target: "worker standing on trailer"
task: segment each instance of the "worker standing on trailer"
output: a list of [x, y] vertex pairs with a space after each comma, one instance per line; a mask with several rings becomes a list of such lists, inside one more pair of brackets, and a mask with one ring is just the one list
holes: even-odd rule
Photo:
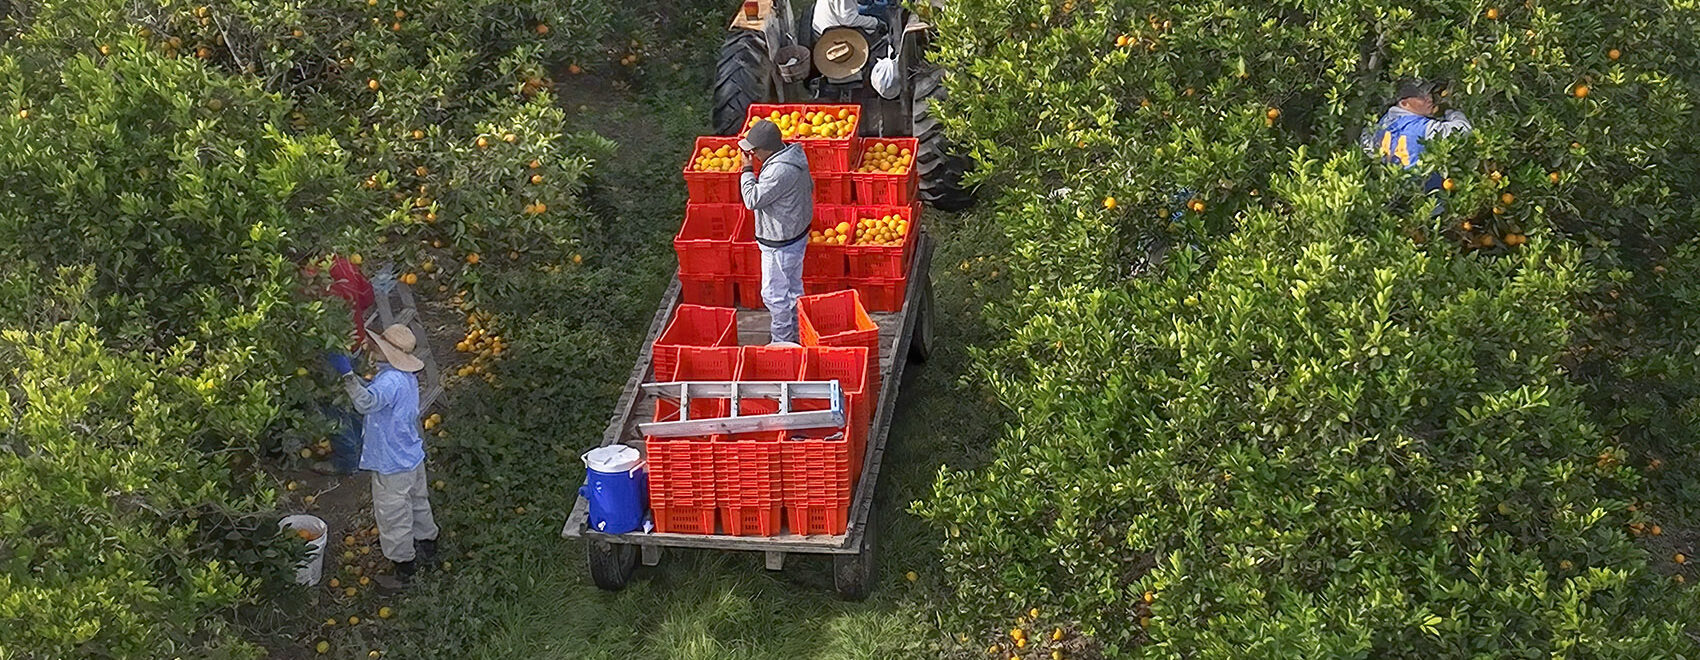
[[[1418, 162], [1429, 141], [1468, 133], [1474, 128], [1462, 112], [1455, 109], [1446, 109], [1443, 114], [1435, 95], [1441, 90], [1440, 84], [1413, 78], [1400, 84], [1395, 102], [1372, 129], [1364, 134], [1360, 140], [1360, 146], [1388, 163], [1396, 163], [1406, 168], [1414, 167]], [[1436, 171], [1424, 184], [1425, 193], [1439, 190], [1444, 177]]]
[[[799, 144], [785, 144], [778, 125], [764, 119], [754, 123], [739, 144], [743, 157], [740, 185], [743, 202], [755, 215], [755, 234], [762, 260], [762, 298], [771, 316], [770, 329], [772, 342], [798, 342], [797, 303], [803, 292], [802, 281], [803, 260], [813, 213], [813, 184], [806, 155]], [[756, 176], [753, 167], [759, 159], [763, 167], [761, 174]]]
[[429, 488], [424, 465], [425, 451], [420, 427], [419, 382], [416, 375], [425, 365], [415, 354], [416, 338], [410, 329], [400, 324], [388, 326], [382, 333], [369, 332], [370, 338], [378, 348], [379, 371], [369, 384], [354, 372], [349, 356], [333, 353], [326, 360], [341, 377], [355, 409], [363, 415], [363, 447], [358, 467], [370, 472], [373, 515], [378, 529], [382, 554], [394, 564], [393, 576], [376, 576], [381, 589], [396, 591], [409, 586], [416, 571], [416, 558], [428, 563], [434, 560], [439, 530], [434, 521], [429, 500]]
[[859, 10], [859, 3], [855, 0], [816, 0], [811, 22], [811, 26], [815, 36], [819, 36], [825, 31], [834, 27], [851, 27], [859, 30], [868, 31], [875, 29], [881, 22], [873, 16], [862, 14]]

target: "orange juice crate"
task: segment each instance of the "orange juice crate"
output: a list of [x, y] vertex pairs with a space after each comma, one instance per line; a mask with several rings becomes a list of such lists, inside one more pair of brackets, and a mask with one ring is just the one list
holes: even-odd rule
[[856, 104], [750, 104], [741, 137], [757, 119], [767, 119], [779, 125], [783, 139], [788, 142], [798, 142], [803, 146], [812, 172], [846, 172], [851, 164], [851, 156], [860, 140], [858, 133], [860, 123], [861, 107]]
[[918, 231], [921, 206], [917, 203], [906, 206], [853, 206], [853, 238], [848, 247], [847, 256], [850, 277], [858, 279], [903, 277], [906, 273]]
[[847, 247], [852, 237], [853, 207], [828, 205], [816, 205], [804, 257], [803, 274], [804, 278], [840, 278], [848, 275]]
[[691, 275], [732, 275], [732, 241], [736, 228], [748, 211], [740, 204], [688, 204], [681, 227], [673, 241], [681, 273]]
[[905, 206], [918, 202], [918, 172], [914, 161], [918, 142], [916, 138], [868, 138], [863, 141], [859, 156], [851, 173], [853, 197], [857, 204], [873, 205]]
[[905, 276], [897, 278], [851, 278], [849, 282], [852, 289], [856, 291], [870, 312], [895, 312], [903, 309], [909, 279]]
[[850, 175], [845, 173], [817, 172], [812, 174], [813, 186], [813, 199], [816, 204], [839, 205], [850, 205], [853, 200], [853, 181]]
[[732, 236], [731, 249], [732, 276], [737, 277], [760, 277], [761, 271], [760, 249], [755, 237], [755, 220], [752, 214], [746, 213], [735, 228]]
[[732, 281], [723, 275], [701, 275], [679, 274], [681, 287], [680, 299], [683, 303], [714, 307], [734, 307], [736, 302]]
[[[805, 357], [803, 348], [795, 346], [745, 346], [740, 349], [740, 358], [735, 380], [740, 381], [799, 381], [803, 379]], [[779, 409], [779, 401], [757, 398], [749, 398], [738, 401], [740, 415], [759, 415], [776, 413]]]
[[715, 452], [716, 496], [722, 526], [727, 534], [735, 536], [773, 536], [779, 533], [782, 519], [783, 501], [781, 459], [782, 431], [716, 435]]
[[861, 301], [860, 295], [854, 290], [815, 295], [806, 295], [798, 300], [800, 342], [805, 346], [858, 346], [868, 348], [871, 354], [879, 350], [879, 327], [868, 314]]
[[737, 344], [736, 323], [736, 310], [724, 307], [713, 307], [685, 304], [678, 307], [666, 328], [653, 344], [652, 352], [653, 372], [657, 380], [673, 380], [672, 375], [680, 347], [704, 347], [733, 346]]
[[737, 145], [738, 137], [703, 136], [697, 138], [695, 147], [686, 162], [683, 171], [690, 203], [726, 204], [743, 203], [738, 183], [742, 167], [742, 158]]

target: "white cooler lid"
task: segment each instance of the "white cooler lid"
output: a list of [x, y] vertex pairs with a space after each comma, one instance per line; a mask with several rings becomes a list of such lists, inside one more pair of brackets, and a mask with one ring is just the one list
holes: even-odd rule
[[619, 473], [626, 472], [638, 466], [642, 461], [641, 453], [635, 448], [621, 444], [613, 444], [593, 449], [582, 456], [587, 468], [598, 472], [611, 473]]

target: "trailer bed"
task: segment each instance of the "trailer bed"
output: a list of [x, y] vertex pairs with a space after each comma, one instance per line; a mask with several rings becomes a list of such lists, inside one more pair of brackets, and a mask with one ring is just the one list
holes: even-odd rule
[[[931, 313], [931, 282], [927, 274], [933, 245], [929, 236], [922, 230], [910, 267], [908, 288], [901, 312], [869, 312], [880, 329], [880, 394], [868, 432], [862, 475], [853, 494], [845, 535], [798, 535], [787, 532], [774, 536], [744, 536], [635, 532], [617, 535], [599, 532], [588, 528], [588, 502], [579, 496], [561, 532], [562, 536], [616, 545], [635, 545], [643, 550], [643, 563], [653, 565], [659, 558], [659, 548], [668, 547], [768, 552], [768, 567], [779, 568], [785, 553], [853, 555], [872, 551], [864, 540], [904, 369], [917, 334], [917, 325], [925, 323], [921, 341], [926, 342], [931, 320], [921, 318]], [[636, 425], [653, 417], [656, 397], [642, 393], [640, 385], [650, 381], [651, 347], [679, 304], [680, 285], [676, 277], [664, 296], [612, 418], [601, 439], [599, 445], [619, 443], [642, 449], [644, 440]], [[760, 345], [768, 343], [769, 314], [764, 310], [739, 310], [737, 314], [739, 345]], [[596, 569], [593, 549], [592, 569]]]

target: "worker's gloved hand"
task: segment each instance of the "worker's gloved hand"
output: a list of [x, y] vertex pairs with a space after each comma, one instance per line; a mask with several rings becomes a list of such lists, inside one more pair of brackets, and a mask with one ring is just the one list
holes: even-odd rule
[[348, 355], [341, 353], [332, 353], [326, 355], [325, 359], [330, 368], [339, 375], [346, 375], [353, 372], [353, 367], [351, 359]]

